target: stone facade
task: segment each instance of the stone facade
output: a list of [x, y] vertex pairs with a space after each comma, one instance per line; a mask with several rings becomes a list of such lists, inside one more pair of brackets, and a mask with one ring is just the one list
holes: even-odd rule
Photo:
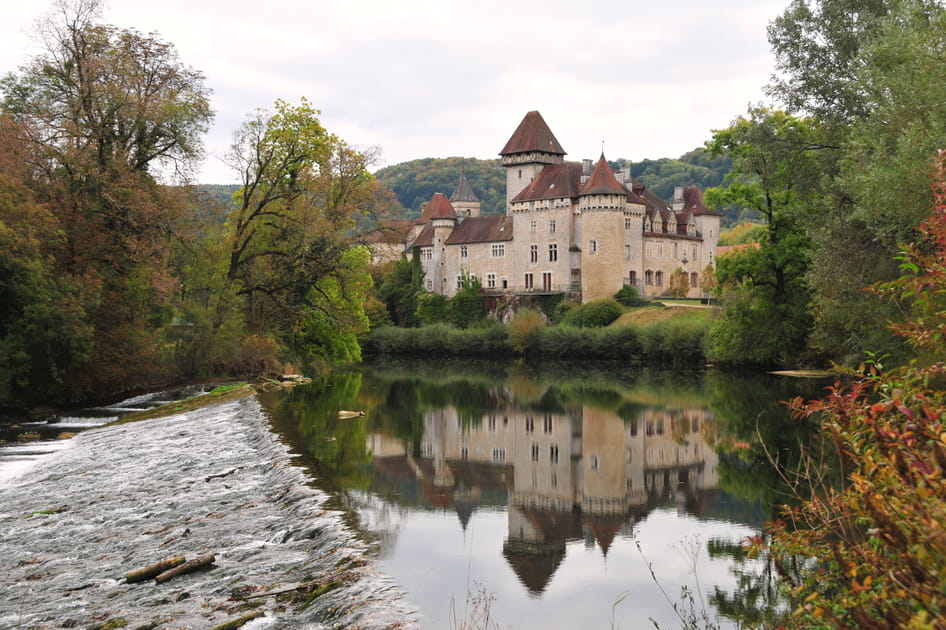
[[690, 297], [700, 297], [700, 276], [712, 260], [719, 234], [720, 213], [705, 208], [699, 188], [678, 189], [670, 206], [633, 178], [628, 169], [613, 171], [602, 154], [598, 161], [566, 162], [564, 151], [538, 112], [529, 112], [500, 153], [507, 175], [507, 210], [503, 217], [480, 217], [479, 202], [464, 174], [450, 200], [438, 193], [429, 202], [405, 241], [405, 252], [418, 247], [428, 290], [452, 297], [465, 276], [476, 276], [488, 294], [536, 294], [569, 293], [587, 301], [614, 295], [623, 285], [634, 285], [642, 296], [659, 296], [668, 293], [671, 275], [680, 268], [688, 275]]

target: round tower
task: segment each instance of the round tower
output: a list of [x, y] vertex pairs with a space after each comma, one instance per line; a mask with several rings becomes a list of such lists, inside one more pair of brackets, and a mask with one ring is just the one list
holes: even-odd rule
[[627, 189], [618, 182], [602, 153], [589, 178], [579, 191], [579, 209], [581, 220], [581, 230], [583, 242], [579, 244], [582, 251], [581, 262], [581, 279], [582, 301], [586, 302], [600, 298], [613, 296], [624, 285], [622, 260], [624, 255], [624, 212], [627, 205]]

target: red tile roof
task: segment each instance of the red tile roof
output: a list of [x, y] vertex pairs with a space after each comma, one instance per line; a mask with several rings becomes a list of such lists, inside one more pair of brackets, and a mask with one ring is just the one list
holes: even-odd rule
[[579, 195], [610, 194], [618, 194], [625, 195], [629, 192], [634, 193], [618, 182], [613, 172], [603, 154], [602, 154], [597, 163], [591, 176], [580, 190]]
[[513, 222], [509, 216], [471, 217], [463, 220], [446, 240], [446, 244], [451, 245], [486, 242], [509, 241], [513, 240]]
[[456, 214], [449, 200], [442, 193], [435, 193], [429, 202], [425, 205], [421, 217], [414, 222], [417, 224], [422, 224], [427, 222], [431, 219], [450, 218], [456, 218]]
[[530, 111], [526, 115], [500, 153], [500, 155], [507, 155], [521, 153], [542, 152], [565, 156], [565, 152], [538, 111]]
[[694, 215], [708, 215], [723, 216], [719, 211], [708, 209], [704, 204], [702, 191], [696, 185], [691, 185], [684, 190], [683, 194], [684, 204], [684, 208], [689, 211], [693, 212]]
[[514, 202], [545, 199], [564, 198], [572, 198], [577, 197], [580, 187], [581, 163], [567, 162], [562, 164], [548, 165], [543, 168], [535, 179], [512, 200]]

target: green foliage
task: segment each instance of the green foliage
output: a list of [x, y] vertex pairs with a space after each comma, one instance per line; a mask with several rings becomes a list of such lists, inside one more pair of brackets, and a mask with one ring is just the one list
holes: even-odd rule
[[498, 159], [486, 160], [452, 157], [448, 158], [427, 158], [410, 161], [380, 169], [376, 174], [378, 181], [392, 189], [402, 207], [406, 209], [405, 216], [416, 219], [420, 214], [421, 205], [429, 201], [434, 194], [438, 192], [450, 197], [455, 189], [461, 173], [465, 171], [470, 184], [481, 202], [481, 213], [486, 216], [505, 214], [505, 201], [506, 174]]
[[447, 297], [439, 294], [423, 292], [417, 298], [417, 307], [416, 311], [417, 319], [424, 325], [430, 325], [438, 323], [447, 323], [449, 320], [450, 303]]
[[946, 524], [942, 498], [946, 492], [946, 392], [942, 357], [946, 351], [946, 302], [941, 298], [946, 292], [946, 154], [941, 154], [936, 163], [935, 210], [918, 228], [923, 238], [904, 248], [900, 258], [901, 278], [875, 287], [878, 292], [900, 303], [911, 314], [906, 322], [893, 327], [917, 349], [937, 359], [935, 363], [916, 363], [886, 371], [878, 359], [863, 364], [851, 383], [834, 385], [827, 398], [806, 403], [797, 398], [791, 407], [798, 416], [817, 420], [844, 463], [848, 483], [840, 487], [823, 484], [817, 467], [809, 467], [812, 476], [804, 480], [816, 495], [794, 509], [785, 509], [783, 519], [772, 524], [770, 549], [778, 561], [799, 556], [819, 559], [791, 584], [798, 624], [807, 627], [917, 628], [936, 627], [946, 612], [946, 540], [930, 532], [940, 532]]
[[637, 307], [649, 305], [650, 301], [641, 297], [633, 285], [624, 285], [613, 297], [616, 302], [626, 307]]
[[617, 319], [624, 312], [621, 307], [613, 298], [603, 298], [571, 308], [564, 319], [562, 324], [583, 328], [607, 326]]
[[738, 118], [729, 129], [717, 131], [708, 146], [715, 152], [728, 152], [734, 164], [726, 187], [707, 191], [706, 200], [711, 206], [729, 203], [752, 208], [765, 218], [765, 229], [759, 247], [739, 250], [718, 259], [715, 277], [725, 310], [714, 328], [711, 353], [714, 361], [768, 365], [793, 364], [805, 350], [812, 322], [808, 308], [809, 292], [806, 276], [809, 265], [810, 243], [805, 234], [806, 223], [812, 219], [810, 202], [818, 196], [810, 183], [817, 180], [820, 165], [819, 154], [815, 150], [822, 138], [818, 123], [763, 108], [753, 108], [749, 118]]
[[386, 305], [390, 318], [395, 325], [407, 327], [417, 326], [420, 322], [417, 318], [417, 310], [418, 298], [422, 291], [423, 274], [416, 247], [410, 260], [402, 259], [396, 262], [391, 272], [384, 277], [377, 291], [378, 298]]
[[462, 280], [462, 286], [449, 301], [449, 321], [455, 326], [461, 328], [467, 328], [476, 323], [485, 321], [487, 314], [485, 296], [481, 289], [481, 281], [475, 277], [464, 276]]
[[467, 329], [458, 329], [446, 324], [438, 324], [417, 328], [382, 327], [371, 331], [363, 341], [362, 350], [365, 355], [400, 355], [404, 356], [469, 357], [499, 358], [512, 355], [512, 349], [508, 342], [505, 327], [495, 324]]

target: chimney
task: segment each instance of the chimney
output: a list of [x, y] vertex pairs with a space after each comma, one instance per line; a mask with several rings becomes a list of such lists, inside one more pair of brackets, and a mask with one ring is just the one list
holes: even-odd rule
[[684, 187], [678, 186], [674, 188], [673, 209], [676, 212], [684, 210]]

